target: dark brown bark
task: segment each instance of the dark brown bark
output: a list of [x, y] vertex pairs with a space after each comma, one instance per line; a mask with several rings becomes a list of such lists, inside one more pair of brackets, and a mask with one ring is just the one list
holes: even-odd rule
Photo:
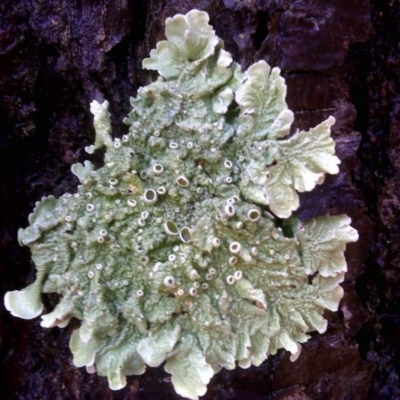
[[[281, 67], [288, 85], [288, 104], [296, 113], [296, 127], [308, 128], [332, 114], [338, 119], [333, 131], [341, 161], [341, 174], [330, 178], [313, 192], [303, 196], [299, 216], [304, 219], [321, 214], [348, 213], [360, 234], [360, 241], [347, 247], [348, 271], [340, 312], [327, 314], [330, 324], [326, 334], [314, 336], [304, 347], [301, 357], [293, 365], [284, 351], [270, 358], [259, 368], [221, 372], [212, 379], [205, 399], [299, 400], [314, 399], [400, 399], [400, 193], [400, 89], [399, 72], [400, 0], [274, 0], [74, 0], [7, 0], [0, 3], [0, 158], [1, 162], [0, 263], [1, 296], [8, 290], [19, 289], [34, 278], [34, 269], [27, 249], [17, 246], [16, 234], [19, 227], [25, 227], [34, 203], [44, 195], [73, 192], [77, 182], [69, 171], [71, 164], [86, 159], [83, 148], [92, 142], [94, 135], [89, 108], [91, 99], [109, 99], [116, 136], [122, 135], [125, 128], [120, 122], [129, 110], [129, 99], [139, 87], [153, 80], [153, 75], [141, 69], [141, 61], [164, 35], [164, 18], [198, 8], [208, 12], [218, 35], [224, 40], [226, 48], [244, 68], [260, 59]], [[1, 304], [0, 398], [25, 400], [106, 399], [178, 399], [163, 368], [149, 369], [144, 376], [129, 378], [127, 388], [117, 392], [109, 390], [105, 379], [74, 368], [67, 342], [74, 327], [42, 329], [37, 321], [24, 321], [10, 316]], [[55, 300], [47, 296], [47, 303], [50, 307]]]

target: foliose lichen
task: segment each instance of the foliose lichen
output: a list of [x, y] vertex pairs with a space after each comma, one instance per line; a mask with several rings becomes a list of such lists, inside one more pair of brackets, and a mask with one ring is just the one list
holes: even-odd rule
[[89, 161], [72, 166], [72, 172], [81, 180], [76, 193], [42, 198], [29, 218], [30, 227], [18, 231], [19, 243], [30, 247], [37, 270], [37, 280], [22, 291], [7, 292], [5, 306], [15, 316], [30, 319], [43, 313], [41, 293], [58, 293], [61, 299], [55, 309], [41, 317], [43, 327], [65, 327], [73, 317], [79, 319], [82, 326], [73, 332], [70, 342], [74, 364], [107, 377], [111, 388], [116, 390], [126, 386], [126, 376], [143, 374], [147, 366], [156, 367], [164, 363], [177, 393], [192, 400], [203, 395], [212, 376], [222, 368], [257, 366], [281, 347], [291, 352], [294, 360], [311, 331], [325, 332], [328, 323], [322, 316], [325, 309], [336, 311], [343, 292], [340, 285], [346, 270], [344, 253], [346, 243], [356, 241], [357, 235], [347, 216], [321, 216], [303, 224], [291, 213], [299, 207], [298, 192], [309, 191], [322, 182], [326, 173], [337, 174], [340, 160], [334, 155], [334, 142], [330, 136], [333, 116], [309, 131], [289, 132], [294, 116], [285, 103], [286, 86], [278, 68], [270, 68], [266, 62], [259, 61], [242, 72], [211, 27], [207, 13], [195, 10], [166, 20], [166, 37], [142, 64], [145, 68], [159, 71], [158, 80], [140, 89], [132, 102], [132, 110], [124, 122], [129, 126], [129, 133], [120, 138], [112, 139], [108, 102], [91, 104], [96, 134], [95, 144], [86, 148], [88, 154], [101, 147], [106, 147], [104, 166], [98, 169]]

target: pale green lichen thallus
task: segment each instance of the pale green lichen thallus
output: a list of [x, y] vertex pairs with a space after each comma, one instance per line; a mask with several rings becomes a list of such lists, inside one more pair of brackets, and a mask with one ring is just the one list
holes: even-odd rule
[[86, 148], [88, 154], [105, 146], [104, 166], [98, 169], [89, 161], [72, 166], [72, 172], [81, 180], [76, 193], [42, 199], [29, 217], [29, 226], [18, 231], [19, 243], [30, 247], [37, 270], [36, 281], [23, 290], [8, 292], [5, 297], [6, 308], [15, 316], [30, 319], [43, 313], [41, 293], [58, 293], [61, 299], [54, 310], [41, 316], [43, 327], [65, 327], [73, 317], [79, 319], [82, 325], [72, 335], [70, 343], [74, 364], [107, 377], [111, 388], [116, 390], [126, 386], [126, 376], [143, 374], [147, 366], [156, 367], [164, 363], [177, 393], [191, 400], [203, 395], [212, 376], [222, 368], [257, 366], [280, 348], [290, 351], [295, 359], [312, 331], [325, 332], [328, 323], [322, 316], [325, 309], [336, 311], [343, 292], [340, 284], [346, 270], [344, 254], [346, 243], [358, 240], [347, 216], [323, 216], [302, 224], [292, 213], [299, 207], [298, 192], [309, 191], [322, 182], [326, 173], [337, 174], [339, 161], [329, 132], [335, 118], [330, 117], [313, 129], [288, 135], [294, 116], [285, 103], [286, 87], [279, 70], [260, 60], [242, 72], [211, 27], [207, 13], [194, 10], [185, 15], [177, 15], [166, 20], [166, 37], [143, 63], [144, 68], [158, 71], [159, 79], [138, 90], [137, 97], [131, 100], [132, 110], [124, 122], [129, 126], [129, 134], [112, 139], [108, 102], [91, 104], [96, 134], [95, 144]]

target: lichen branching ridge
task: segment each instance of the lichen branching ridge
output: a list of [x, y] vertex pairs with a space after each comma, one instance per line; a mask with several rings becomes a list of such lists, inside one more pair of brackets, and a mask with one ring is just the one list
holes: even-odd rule
[[116, 390], [126, 386], [126, 376], [143, 374], [147, 366], [156, 367], [164, 363], [177, 393], [191, 400], [203, 395], [212, 376], [222, 368], [257, 366], [280, 348], [287, 349], [295, 360], [310, 331], [325, 332], [328, 323], [322, 316], [325, 309], [335, 311], [343, 294], [340, 284], [346, 270], [344, 254], [346, 243], [357, 240], [357, 234], [346, 215], [318, 217], [304, 224], [291, 214], [299, 207], [298, 192], [309, 191], [322, 182], [326, 173], [337, 174], [339, 163], [329, 131], [335, 119], [331, 117], [311, 130], [289, 133], [294, 116], [285, 103], [286, 87], [279, 70], [260, 60], [242, 72], [211, 27], [207, 13], [194, 10], [185, 15], [177, 15], [166, 20], [166, 37], [142, 64], [145, 68], [158, 71], [159, 79], [138, 90], [137, 97], [131, 100], [132, 110], [125, 121], [130, 131], [121, 138], [112, 139], [108, 101], [91, 103], [96, 133], [95, 145], [85, 148], [89, 154], [105, 146], [104, 166], [96, 169], [90, 161], [73, 165], [72, 171], [80, 180], [76, 193], [42, 198], [29, 218], [29, 226], [18, 231], [20, 244], [29, 246], [37, 269], [36, 281], [23, 290], [7, 292], [4, 304], [13, 315], [29, 320], [43, 313], [41, 293], [59, 293], [60, 299], [55, 309], [41, 316], [43, 327], [65, 327], [73, 317], [79, 319], [82, 325], [72, 333], [70, 343], [74, 364], [107, 377], [111, 388]]

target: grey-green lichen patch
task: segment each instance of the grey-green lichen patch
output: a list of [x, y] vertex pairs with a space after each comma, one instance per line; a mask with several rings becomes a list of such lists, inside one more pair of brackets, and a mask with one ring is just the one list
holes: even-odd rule
[[203, 395], [212, 376], [222, 368], [257, 366], [280, 348], [290, 351], [295, 359], [312, 331], [325, 332], [327, 323], [323, 316], [324, 309], [336, 311], [343, 292], [340, 284], [347, 269], [343, 253], [346, 243], [358, 240], [347, 216], [323, 216], [302, 224], [292, 213], [299, 205], [298, 192], [309, 191], [322, 182], [326, 173], [337, 174], [339, 161], [334, 154], [334, 143], [330, 136], [332, 116], [313, 129], [288, 135], [294, 116], [285, 103], [286, 86], [278, 68], [271, 69], [264, 61], [259, 61], [243, 73], [208, 24], [208, 14], [195, 10], [166, 20], [166, 37], [143, 63], [145, 67], [159, 71], [159, 79], [138, 91], [137, 97], [131, 100], [132, 110], [125, 120], [130, 132], [121, 138], [112, 139], [108, 102], [91, 104], [96, 134], [95, 144], [86, 149], [89, 154], [101, 147], [106, 147], [104, 167], [98, 169], [89, 161], [72, 166], [72, 172], [81, 180], [76, 193], [42, 198], [29, 218], [30, 226], [18, 232], [20, 244], [29, 246], [38, 272], [36, 281], [24, 290], [7, 292], [4, 304], [13, 315], [29, 319], [42, 314], [41, 293], [59, 293], [60, 301], [54, 310], [42, 316], [42, 327], [66, 326], [72, 318], [80, 319], [81, 325], [72, 335], [70, 343], [75, 365], [107, 377], [112, 390], [125, 387], [127, 375], [144, 373], [146, 366], [156, 367], [165, 362], [165, 370], [172, 374], [172, 383], [179, 394], [192, 400]]

